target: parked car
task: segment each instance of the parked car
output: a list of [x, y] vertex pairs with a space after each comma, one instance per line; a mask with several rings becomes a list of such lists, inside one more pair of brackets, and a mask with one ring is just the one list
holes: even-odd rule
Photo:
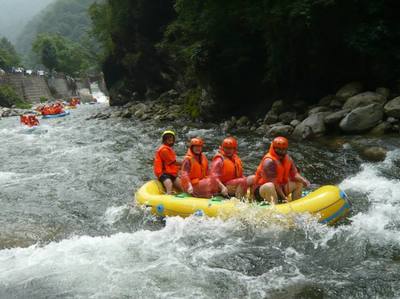
[[44, 76], [45, 75], [45, 71], [41, 70], [38, 70], [37, 73], [37, 75], [42, 76]]
[[33, 71], [29, 69], [30, 70], [27, 70], [24, 72], [28, 75], [32, 75], [33, 73]]
[[15, 69], [15, 73], [24, 73], [24, 69], [22, 67], [18, 67]]
[[5, 73], [5, 71], [4, 70], [0, 68], [0, 75], [4, 75]]

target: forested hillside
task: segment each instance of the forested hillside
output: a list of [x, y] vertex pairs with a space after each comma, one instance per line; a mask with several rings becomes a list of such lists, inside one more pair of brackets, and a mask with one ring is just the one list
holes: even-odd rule
[[232, 114], [255, 111], [257, 107], [266, 107], [273, 99], [284, 98], [289, 100], [300, 99], [311, 101], [318, 100], [320, 96], [331, 92], [344, 83], [354, 80], [362, 80], [367, 86], [379, 84], [392, 85], [400, 76], [400, 21], [400, 13], [395, 0], [317, 0], [268, 1], [264, 0], [199, 1], [195, 0], [109, 0], [102, 4], [95, 5], [90, 9], [96, 35], [103, 43], [105, 57], [103, 67], [108, 84], [114, 94], [119, 95], [117, 104], [128, 101], [132, 92], [137, 92], [142, 96], [159, 94], [173, 86], [181, 92], [192, 109], [200, 109], [204, 102], [212, 102], [216, 111]]
[[14, 43], [26, 24], [37, 14], [42, 10], [49, 4], [56, 0], [0, 0], [0, 36], [4, 36], [12, 42]]
[[90, 5], [96, 1], [94, 0], [57, 0], [34, 18], [25, 28], [21, 35], [19, 37], [16, 44], [17, 50], [26, 55], [31, 51], [32, 44], [39, 33], [55, 33], [75, 42], [81, 43], [85, 43], [89, 40], [88, 33], [91, 23], [87, 12]]

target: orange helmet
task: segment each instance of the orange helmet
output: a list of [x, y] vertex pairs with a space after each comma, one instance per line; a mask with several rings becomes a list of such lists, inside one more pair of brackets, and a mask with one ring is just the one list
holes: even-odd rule
[[279, 136], [279, 137], [274, 138], [273, 142], [272, 140], [272, 144], [274, 148], [275, 149], [279, 149], [286, 150], [288, 147], [288, 140], [284, 137]]
[[190, 147], [195, 146], [203, 146], [204, 144], [203, 140], [200, 138], [192, 138], [190, 142]]
[[236, 149], [237, 147], [237, 142], [235, 138], [231, 137], [228, 137], [224, 139], [222, 143], [222, 148], [232, 148]]

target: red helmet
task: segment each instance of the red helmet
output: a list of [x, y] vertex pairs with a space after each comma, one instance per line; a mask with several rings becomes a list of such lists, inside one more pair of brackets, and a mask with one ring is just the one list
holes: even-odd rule
[[224, 139], [222, 143], [222, 148], [232, 148], [236, 149], [237, 147], [237, 142], [235, 138], [231, 137], [228, 137]]
[[190, 147], [195, 146], [203, 146], [204, 144], [203, 140], [200, 138], [192, 138], [190, 142]]
[[288, 140], [284, 137], [279, 136], [279, 137], [274, 138], [274, 141], [273, 139], [272, 143], [274, 149], [279, 149], [286, 150], [288, 147]]

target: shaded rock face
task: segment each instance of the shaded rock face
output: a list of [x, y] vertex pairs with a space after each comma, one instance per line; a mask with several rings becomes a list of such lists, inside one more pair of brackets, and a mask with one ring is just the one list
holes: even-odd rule
[[386, 115], [396, 118], [400, 118], [400, 96], [398, 97], [397, 97], [388, 102], [384, 107], [384, 111]]
[[379, 136], [383, 135], [387, 132], [388, 132], [392, 129], [392, 125], [389, 122], [385, 121], [380, 123], [376, 126], [370, 131], [370, 134], [377, 136]]
[[341, 88], [339, 90], [336, 94], [336, 96], [343, 98], [348, 98], [360, 93], [363, 91], [363, 85], [359, 82], [352, 82], [347, 84]]
[[319, 136], [323, 135], [326, 129], [325, 125], [324, 120], [327, 114], [326, 112], [320, 112], [311, 115], [300, 123], [300, 124], [296, 126], [295, 130], [293, 132], [293, 136], [296, 138], [301, 138], [306, 139], [312, 137]]
[[341, 129], [345, 132], [353, 133], [362, 132], [370, 129], [374, 127], [382, 120], [383, 116], [383, 109], [382, 105], [378, 104], [373, 104], [366, 106], [357, 108], [353, 110], [342, 119], [339, 125]]
[[377, 93], [373, 92], [363, 92], [365, 93], [358, 94], [348, 99], [343, 106], [344, 109], [350, 109], [352, 110], [359, 107], [366, 106], [370, 105], [375, 103], [383, 105], [385, 103], [386, 99], [381, 95]]

